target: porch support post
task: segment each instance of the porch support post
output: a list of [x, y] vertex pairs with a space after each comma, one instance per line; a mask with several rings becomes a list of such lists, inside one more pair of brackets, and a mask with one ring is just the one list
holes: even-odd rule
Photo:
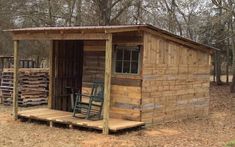
[[19, 64], [19, 42], [20, 41], [16, 40], [14, 42], [14, 76], [13, 87], [14, 85], [13, 90], [13, 117], [16, 121], [18, 117], [18, 80]]
[[106, 41], [105, 59], [105, 73], [104, 90], [104, 99], [103, 120], [103, 134], [108, 135], [109, 133], [109, 120], [110, 104], [110, 100], [111, 82], [111, 75], [112, 57], [112, 33], [108, 34], [108, 39]]
[[53, 80], [54, 70], [53, 66], [54, 68], [53, 56], [54, 52], [53, 54], [53, 40], [50, 40], [49, 56], [49, 89], [48, 104], [48, 108], [51, 109], [52, 107], [52, 102], [53, 92], [54, 88], [53, 87], [54, 85]]

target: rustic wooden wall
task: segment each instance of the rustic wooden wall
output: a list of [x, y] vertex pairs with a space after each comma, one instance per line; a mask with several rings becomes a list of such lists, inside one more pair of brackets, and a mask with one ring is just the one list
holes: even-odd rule
[[[140, 119], [141, 93], [141, 75], [142, 74], [133, 76], [134, 75], [120, 75], [113, 73], [112, 74], [111, 98], [111, 103], [110, 116], [113, 117], [131, 120], [134, 120], [139, 121]], [[113, 34], [113, 45], [119, 45], [134, 46], [143, 45], [143, 34], [140, 32], [128, 32], [126, 33], [119, 33]]]
[[104, 80], [105, 62], [105, 41], [84, 41], [84, 47], [83, 66], [83, 82], [84, 84], [93, 82], [95, 80]]
[[[140, 112], [141, 90], [141, 76], [139, 75], [134, 76], [130, 75], [119, 75], [112, 73], [111, 88], [111, 104], [110, 115], [111, 117], [127, 119], [132, 120], [140, 120]], [[84, 41], [84, 55], [83, 78], [83, 85], [82, 89], [83, 93], [89, 94], [91, 90], [91, 82], [95, 80], [104, 80], [105, 64], [105, 41]], [[113, 46], [118, 45], [123, 45], [132, 46], [143, 45], [143, 38], [142, 33], [136, 32], [129, 32], [127, 33], [117, 33], [113, 34]]]
[[154, 123], [162, 123], [197, 116], [202, 116], [207, 115], [208, 111], [209, 97], [209, 72], [210, 68], [209, 59], [209, 53], [203, 52], [196, 50], [191, 49], [182, 45], [166, 40], [156, 36], [149, 33], [146, 33], [144, 37], [144, 48], [143, 67], [142, 71], [143, 76], [142, 89], [142, 105], [141, 120], [149, 124]]

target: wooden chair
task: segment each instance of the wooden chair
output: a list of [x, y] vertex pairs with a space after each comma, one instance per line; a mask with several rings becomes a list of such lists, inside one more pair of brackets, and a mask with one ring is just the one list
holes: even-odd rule
[[[90, 95], [78, 94], [77, 92], [76, 97], [76, 99], [74, 107], [73, 116], [76, 117], [76, 113], [82, 114], [86, 116], [84, 117], [87, 119], [92, 119], [96, 118], [97, 119], [101, 119], [101, 115], [103, 106], [104, 98], [104, 86], [103, 82], [95, 81], [92, 86], [92, 90]], [[82, 101], [82, 97], [86, 97], [89, 98], [89, 102], [87, 103]]]
[[74, 106], [74, 101], [75, 93], [80, 91], [78, 90], [80, 89], [74, 88], [68, 86], [66, 87], [65, 87], [67, 94], [67, 95], [65, 96], [70, 97], [71, 104], [71, 108], [73, 112]]
[[71, 104], [71, 108], [67, 111], [73, 112], [75, 100], [75, 95], [78, 91], [79, 92], [80, 89], [67, 86], [65, 88], [65, 94], [61, 95], [54, 96], [58, 99], [66, 99], [70, 98]]

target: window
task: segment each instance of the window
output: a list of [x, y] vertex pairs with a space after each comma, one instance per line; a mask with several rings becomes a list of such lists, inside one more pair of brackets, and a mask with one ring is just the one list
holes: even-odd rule
[[123, 73], [138, 74], [139, 72], [139, 63], [140, 51], [140, 47], [124, 47], [116, 46], [115, 51], [115, 72], [118, 73]]

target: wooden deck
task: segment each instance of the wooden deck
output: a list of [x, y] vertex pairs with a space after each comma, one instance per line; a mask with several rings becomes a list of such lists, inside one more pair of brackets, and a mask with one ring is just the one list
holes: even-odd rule
[[[37, 109], [21, 111], [18, 114], [19, 118], [24, 118], [32, 120], [36, 120], [45, 121], [49, 123], [52, 127], [54, 123], [61, 124], [65, 124], [70, 126], [71, 127], [75, 126], [87, 128], [90, 128], [98, 130], [102, 130], [103, 126], [102, 127], [103, 122], [102, 121], [104, 120], [93, 121], [80, 118], [76, 118], [72, 117], [72, 113], [70, 112], [61, 111], [49, 109], [47, 108], [39, 108], [41, 109]], [[109, 123], [109, 130], [113, 132], [119, 131], [120, 130], [138, 127], [142, 126], [145, 124], [143, 122], [131, 121], [127, 120], [110, 118]]]

